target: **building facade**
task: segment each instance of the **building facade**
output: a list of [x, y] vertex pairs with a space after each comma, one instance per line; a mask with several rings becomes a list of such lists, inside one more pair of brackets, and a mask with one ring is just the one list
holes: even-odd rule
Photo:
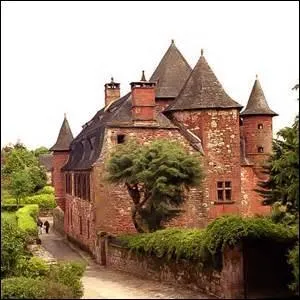
[[106, 162], [115, 146], [129, 139], [133, 139], [142, 144], [161, 138], [175, 141], [183, 145], [189, 153], [197, 152], [201, 154], [201, 163], [205, 171], [205, 178], [201, 188], [192, 188], [187, 195], [183, 208], [185, 212], [169, 222], [168, 226], [195, 227], [202, 227], [218, 216], [231, 213], [249, 216], [256, 214], [267, 214], [271, 208], [261, 205], [261, 197], [254, 190], [258, 181], [266, 179], [261, 171], [263, 162], [269, 157], [272, 145], [272, 118], [278, 115], [269, 108], [258, 79], [256, 78], [246, 108], [241, 112], [242, 106], [231, 98], [225, 91], [207, 62], [202, 52], [196, 65], [193, 70], [172, 41], [170, 46], [148, 82], [143, 72], [141, 80], [130, 83], [132, 91], [120, 98], [120, 84], [113, 81], [105, 85], [105, 107], [98, 111], [91, 120], [84, 124], [82, 130], [77, 137], [73, 138], [67, 119], [64, 119], [56, 144], [51, 148], [53, 152], [53, 181], [57, 202], [64, 212], [64, 229], [67, 235], [76, 240], [94, 253], [97, 232], [102, 231], [118, 234], [124, 232], [135, 232], [131, 217], [131, 201], [126, 189], [122, 184], [109, 184], [106, 179]]

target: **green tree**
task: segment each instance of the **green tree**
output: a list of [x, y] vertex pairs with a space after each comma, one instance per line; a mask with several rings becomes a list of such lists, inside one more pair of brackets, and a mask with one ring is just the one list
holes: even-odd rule
[[43, 147], [40, 147], [36, 149], [33, 151], [35, 156], [38, 158], [41, 154], [49, 154], [50, 152], [47, 147], [41, 146]]
[[203, 173], [200, 164], [199, 156], [187, 154], [183, 148], [176, 143], [164, 140], [160, 140], [147, 145], [140, 146], [131, 141], [124, 144], [118, 145], [116, 151], [112, 154], [107, 167], [109, 175], [108, 180], [115, 183], [124, 183], [131, 198], [133, 203], [131, 213], [134, 226], [138, 232], [154, 231], [158, 229], [162, 228], [162, 223], [174, 217], [180, 213], [179, 206], [184, 202], [184, 191], [192, 186], [199, 185], [203, 177]]
[[[297, 115], [294, 124], [290, 127], [286, 127], [279, 131], [276, 139], [273, 140], [273, 152], [268, 161], [264, 167], [264, 173], [269, 175], [268, 181], [259, 181], [256, 191], [262, 195], [264, 199], [263, 202], [264, 205], [272, 205], [278, 202], [279, 205], [286, 207], [286, 212], [298, 215], [299, 203], [299, 119]], [[295, 88], [299, 88], [296, 85]]]
[[9, 188], [11, 193], [16, 199], [17, 204], [19, 207], [20, 201], [20, 200], [27, 196], [33, 191], [34, 187], [34, 183], [33, 183], [29, 173], [25, 170], [19, 170], [21, 171], [17, 171], [12, 174], [10, 183]]

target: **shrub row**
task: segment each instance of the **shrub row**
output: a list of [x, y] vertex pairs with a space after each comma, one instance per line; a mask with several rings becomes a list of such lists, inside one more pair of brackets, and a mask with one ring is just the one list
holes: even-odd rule
[[173, 258], [186, 258], [200, 261], [207, 265], [213, 264], [215, 268], [220, 268], [221, 264], [221, 255], [226, 245], [234, 246], [244, 239], [254, 239], [274, 240], [280, 242], [297, 241], [297, 231], [295, 227], [287, 227], [286, 225], [273, 223], [270, 218], [264, 217], [243, 218], [239, 216], [223, 216], [215, 220], [204, 229], [182, 229], [170, 228], [150, 233], [120, 236], [119, 240], [132, 251], [139, 253], [143, 253], [155, 255], [159, 257], [166, 256], [168, 259]]
[[1, 281], [1, 299], [72, 299], [72, 293], [71, 289], [64, 285], [54, 281], [43, 278], [44, 279], [39, 278], [11, 277]]
[[[26, 198], [20, 200], [20, 202], [22, 205], [29, 204], [38, 204], [41, 210], [52, 209], [56, 207], [56, 204], [54, 194], [49, 193], [45, 193], [43, 194], [39, 194], [31, 196], [25, 197]], [[14, 198], [9, 198], [4, 200], [4, 205], [16, 205], [16, 199]]]
[[33, 204], [31, 205], [27, 205], [17, 211], [16, 214], [18, 227], [29, 236], [36, 237], [37, 237], [38, 233], [38, 229], [36, 224], [36, 220], [39, 212], [39, 208], [37, 204]]
[[35, 194], [41, 195], [39, 194], [53, 194], [54, 196], [54, 187], [50, 186], [46, 186], [44, 187]]
[[[35, 257], [28, 258], [23, 256], [18, 261], [13, 275], [19, 277], [10, 278], [3, 281], [2, 291], [4, 291], [2, 297], [6, 299], [16, 298], [20, 299], [24, 298], [39, 299], [37, 298], [50, 299], [56, 298], [60, 299], [64, 298], [75, 299], [80, 299], [83, 295], [83, 288], [81, 278], [85, 269], [85, 265], [75, 262], [70, 262], [66, 263], [62, 262], [52, 265], [47, 265], [43, 259]], [[40, 287], [40, 282], [41, 280], [45, 286], [49, 282], [52, 288], [56, 288], [58, 292], [43, 288], [36, 289], [36, 285]], [[19, 278], [26, 279], [26, 284]]]
[[18, 210], [20, 208], [24, 207], [24, 205], [19, 205], [19, 206], [16, 204], [1, 204], [1, 211], [4, 212], [14, 212]]
[[291, 266], [292, 268], [292, 272], [294, 280], [292, 284], [290, 286], [291, 290], [292, 290], [297, 294], [299, 295], [299, 243], [291, 250], [290, 251], [288, 257], [288, 262]]

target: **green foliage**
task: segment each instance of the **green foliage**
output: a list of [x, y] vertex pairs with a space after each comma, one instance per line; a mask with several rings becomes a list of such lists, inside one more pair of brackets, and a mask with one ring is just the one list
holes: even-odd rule
[[288, 227], [282, 224], [276, 224], [272, 222], [270, 218], [262, 217], [244, 218], [237, 216], [223, 216], [213, 221], [204, 229], [181, 229], [171, 228], [157, 231], [153, 233], [148, 233], [133, 235], [124, 235], [119, 237], [120, 241], [134, 252], [139, 253], [153, 254], [159, 257], [165, 256], [168, 258], [186, 258], [200, 261], [205, 266], [212, 266], [218, 269], [221, 265], [221, 255], [226, 245], [231, 246], [237, 245], [241, 240], [250, 239], [274, 240], [279, 242], [296, 241], [297, 237], [297, 230], [293, 227]]
[[19, 258], [25, 254], [25, 239], [26, 237], [23, 231], [20, 230], [16, 225], [16, 220], [14, 217], [15, 214], [5, 214], [1, 213], [2, 218], [1, 235], [1, 278], [5, 277], [12, 273], [15, 268], [17, 262]]
[[287, 212], [298, 215], [299, 205], [299, 119], [297, 116], [292, 127], [285, 127], [277, 133], [277, 139], [274, 139], [273, 144], [273, 153], [264, 167], [265, 171], [264, 172], [269, 175], [269, 179], [266, 182], [264, 181], [259, 182], [257, 191], [262, 195], [264, 199], [263, 204], [267, 205], [271, 205], [278, 201], [287, 208]]
[[35, 193], [39, 195], [42, 194], [50, 194], [54, 195], [54, 187], [47, 185], [45, 186], [40, 190]]
[[47, 147], [41, 146], [43, 147], [40, 147], [36, 149], [33, 151], [34, 155], [38, 158], [41, 154], [49, 154], [50, 152]]
[[[54, 209], [56, 206], [55, 198], [53, 193], [46, 193], [44, 194], [40, 193], [42, 194], [37, 194], [32, 196], [28, 196], [23, 199], [20, 200], [20, 204], [24, 206], [24, 205], [31, 204], [37, 204], [41, 210]], [[11, 210], [14, 210], [14, 206], [16, 206], [16, 200], [15, 198], [11, 198], [3, 201], [2, 208], [3, 206], [3, 210], [9, 210], [10, 208], [11, 205]]]
[[38, 158], [33, 151], [29, 151], [24, 145], [20, 144], [16, 144], [13, 148], [8, 147], [2, 148], [3, 160], [3, 166], [1, 170], [1, 174], [3, 177], [3, 181], [6, 186], [11, 186], [11, 182], [13, 174], [25, 171], [30, 178], [33, 186], [31, 191], [37, 191], [45, 186], [47, 179], [46, 173], [44, 168], [40, 166]]
[[17, 224], [16, 214], [14, 212], [10, 212], [6, 211], [7, 212], [1, 212], [1, 219], [12, 224], [18, 225]]
[[81, 298], [83, 295], [83, 286], [81, 281], [81, 277], [82, 277], [85, 270], [85, 265], [82, 264], [77, 262], [61, 262], [55, 265], [51, 265], [50, 270], [50, 274], [49, 276], [50, 280], [60, 283], [69, 287], [72, 291], [73, 297], [76, 298]]
[[27, 205], [17, 211], [16, 213], [18, 225], [19, 228], [29, 236], [27, 237], [37, 237], [38, 233], [38, 229], [36, 224], [36, 220], [38, 215], [39, 209], [38, 205], [34, 204], [30, 204], [32, 205]]
[[22, 170], [12, 173], [11, 180], [9, 188], [10, 188], [11, 193], [16, 199], [17, 204], [19, 204], [20, 199], [22, 199], [33, 191], [34, 186], [31, 179], [29, 174], [25, 170]]
[[291, 290], [292, 290], [297, 294], [299, 295], [299, 243], [297, 243], [297, 245], [291, 250], [290, 251], [288, 255], [288, 262], [292, 267], [292, 273], [294, 277], [294, 281], [290, 286]]
[[[199, 185], [203, 177], [203, 173], [200, 164], [200, 157], [195, 155], [188, 154], [179, 144], [165, 140], [157, 140], [148, 145], [138, 145], [132, 141], [118, 145], [116, 151], [112, 154], [111, 158], [108, 162], [107, 169], [109, 173], [108, 180], [112, 182], [125, 184], [132, 199], [134, 206], [132, 213], [132, 217], [135, 227], [139, 232], [152, 231], [162, 228], [162, 222], [172, 218], [180, 213], [179, 206], [184, 202], [184, 191], [193, 186]], [[146, 228], [142, 227], [144, 222]], [[139, 218], [143, 219], [139, 223]]]
[[6, 203], [3, 204], [2, 202], [1, 207], [1, 212], [15, 212], [20, 208], [24, 207], [24, 205], [20, 204], [22, 205], [17, 205], [15, 202], [17, 201], [13, 198], [14, 199], [9, 199], [5, 200], [9, 203], [4, 202]]
[[276, 202], [272, 205], [272, 209], [271, 218], [274, 223], [282, 223], [288, 225], [293, 225], [297, 223], [297, 219], [295, 215], [287, 211], [287, 207], [286, 205], [282, 205], [281, 202]]
[[1, 282], [1, 299], [70, 299], [74, 298], [72, 292], [70, 288], [62, 284], [46, 279], [42, 279], [36, 278], [37, 279], [22, 277], [13, 277], [5, 279]]
[[32, 256], [34, 257], [23, 256], [18, 259], [14, 272], [15, 277], [16, 276], [23, 276], [27, 278], [35, 278], [49, 275], [50, 269], [49, 265], [42, 259], [38, 257]]

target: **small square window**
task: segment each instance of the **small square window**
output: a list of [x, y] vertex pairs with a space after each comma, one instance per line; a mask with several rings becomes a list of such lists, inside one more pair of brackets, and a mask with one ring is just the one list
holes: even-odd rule
[[121, 134], [117, 135], [117, 143], [120, 144], [124, 143], [125, 141], [125, 135]]
[[217, 201], [221, 202], [224, 201], [232, 201], [232, 186], [231, 181], [218, 181], [217, 184]]
[[259, 148], [258, 146], [258, 153], [263, 153], [264, 152], [264, 148], [260, 146]]
[[258, 129], [263, 129], [263, 124], [258, 124]]

